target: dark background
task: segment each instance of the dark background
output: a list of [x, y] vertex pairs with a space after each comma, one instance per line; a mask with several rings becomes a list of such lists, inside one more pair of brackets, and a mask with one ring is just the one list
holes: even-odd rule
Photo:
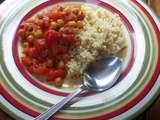
[[1, 3], [5, 0], [0, 0], [0, 4]]

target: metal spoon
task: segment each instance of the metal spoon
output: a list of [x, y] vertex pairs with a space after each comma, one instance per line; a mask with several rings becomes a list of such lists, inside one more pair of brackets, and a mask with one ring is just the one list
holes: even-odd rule
[[84, 77], [85, 79], [83, 85], [82, 85], [74, 92], [70, 94], [61, 101], [55, 105], [54, 105], [48, 110], [43, 113], [34, 119], [35, 120], [47, 120], [58, 111], [66, 104], [71, 100], [77, 95], [83, 91], [98, 92], [102, 92], [110, 88], [115, 84], [121, 73], [122, 62], [116, 57], [114, 56], [107, 56], [109, 57], [104, 57], [93, 62], [94, 63], [89, 64], [87, 68], [85, 69], [84, 73]]

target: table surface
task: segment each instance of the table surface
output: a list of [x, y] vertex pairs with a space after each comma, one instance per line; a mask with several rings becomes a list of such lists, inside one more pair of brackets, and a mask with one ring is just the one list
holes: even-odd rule
[[[156, 103], [154, 103], [141, 115], [134, 120], [160, 120], [160, 106], [159, 108], [160, 104], [160, 97], [154, 102]], [[160, 0], [144, 0], [147, 1], [149, 6], [154, 10], [159, 17], [160, 17]], [[14, 120], [6, 114], [3, 110], [0, 110], [0, 120]], [[3, 3], [1, 2], [5, 0], [0, 0], [0, 3]]]

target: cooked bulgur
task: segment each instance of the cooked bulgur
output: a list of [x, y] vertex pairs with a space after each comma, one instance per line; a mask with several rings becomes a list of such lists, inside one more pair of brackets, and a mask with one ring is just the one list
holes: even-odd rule
[[77, 76], [76, 79], [82, 79], [82, 75], [83, 71], [88, 63], [94, 60], [98, 57], [104, 55], [115, 54], [127, 46], [126, 41], [122, 28], [122, 23], [119, 16], [108, 11], [102, 8], [94, 6], [87, 6], [83, 5], [82, 8], [85, 12], [84, 27], [83, 29], [77, 36], [81, 43], [79, 47], [75, 48], [73, 52], [72, 53], [72, 58], [68, 63], [67, 65], [68, 69], [68, 78], [73, 79], [74, 77], [72, 76]]

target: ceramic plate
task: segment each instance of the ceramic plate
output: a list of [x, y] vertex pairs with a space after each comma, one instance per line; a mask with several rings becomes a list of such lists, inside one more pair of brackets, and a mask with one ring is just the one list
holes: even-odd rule
[[112, 120], [129, 119], [135, 117], [146, 109], [156, 97], [160, 88], [160, 79], [158, 79], [160, 71], [159, 67], [160, 67], [160, 25], [154, 14], [142, 1], [130, 0], [78, 0], [80, 1], [72, 0], [26, 0], [24, 1], [8, 1], [2, 4], [1, 8], [5, 13], [1, 12], [0, 25], [0, 63], [1, 61], [0, 69], [0, 102], [1, 108], [13, 117], [17, 119], [23, 119], [30, 120], [37, 116], [42, 112], [48, 109], [52, 105], [57, 103], [73, 90], [65, 88], [59, 89], [45, 84], [38, 81], [26, 71], [20, 63], [19, 43], [17, 33], [20, 23], [42, 10], [48, 9], [48, 8], [58, 4], [65, 4], [69, 2], [76, 3], [82, 3], [86, 5], [94, 5], [102, 7], [107, 10], [116, 14], [119, 15], [123, 24], [127, 39], [128, 46], [123, 65], [123, 72], [117, 84], [112, 88], [102, 93], [94, 94], [82, 94], [79, 100], [72, 104], [64, 110], [61, 110], [53, 119], [60, 120], [95, 120], [114, 119]]

